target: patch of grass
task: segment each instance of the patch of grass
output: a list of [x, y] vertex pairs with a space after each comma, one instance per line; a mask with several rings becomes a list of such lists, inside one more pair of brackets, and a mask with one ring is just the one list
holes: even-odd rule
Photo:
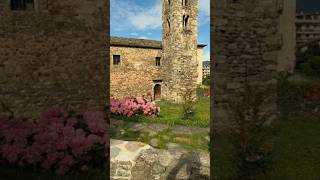
[[140, 116], [128, 117], [111, 115], [112, 118], [126, 121], [131, 122], [138, 122], [155, 123], [159, 123], [166, 124], [171, 126], [176, 125], [192, 126], [203, 127], [209, 127], [210, 123], [210, 98], [208, 97], [203, 97], [198, 100], [195, 105], [195, 114], [193, 118], [189, 120], [185, 120], [181, 118], [183, 118], [182, 108], [180, 104], [176, 104], [165, 101], [161, 101], [157, 102], [157, 104], [161, 109], [160, 116], [154, 117]]
[[105, 180], [107, 176], [109, 176], [108, 172], [107, 167], [98, 169], [92, 169], [88, 171], [84, 172], [72, 172], [69, 174], [64, 176], [60, 176], [52, 172], [37, 170], [29, 169], [15, 168], [17, 167], [0, 166], [0, 179], [7, 180], [45, 180], [43, 179], [50, 180]]
[[274, 164], [273, 171], [271, 172], [274, 179], [318, 179], [320, 176], [320, 137], [320, 119], [313, 116], [309, 116], [308, 114], [300, 114], [300, 115], [289, 118], [280, 122], [277, 129], [275, 130], [276, 134], [276, 138], [273, 158]]
[[[271, 179], [312, 179], [318, 179], [320, 176], [320, 137], [320, 119], [306, 114], [301, 114], [299, 115], [291, 116], [280, 120], [275, 130], [275, 139], [272, 157], [272, 169], [269, 173]], [[234, 149], [224, 136], [216, 135], [214, 142], [214, 147], [211, 152], [215, 155], [214, 162], [214, 179], [232, 179], [235, 174], [237, 160], [234, 156]]]
[[[208, 151], [209, 149], [209, 141], [205, 138], [210, 136], [206, 133], [204, 132], [200, 132], [189, 134], [177, 134], [172, 131], [173, 130], [167, 129], [159, 132], [153, 135], [149, 135], [149, 133], [147, 132], [134, 132], [127, 129], [124, 129], [124, 131], [122, 135], [121, 134], [121, 139], [123, 139], [131, 141], [138, 141], [143, 142], [149, 144], [150, 140], [155, 138], [159, 140], [159, 147], [157, 148], [163, 149], [167, 149], [167, 145], [170, 143], [175, 143], [188, 150], [198, 150], [200, 149]], [[176, 141], [175, 138], [178, 138], [176, 137], [189, 139], [192, 141], [188, 142], [184, 142]]]

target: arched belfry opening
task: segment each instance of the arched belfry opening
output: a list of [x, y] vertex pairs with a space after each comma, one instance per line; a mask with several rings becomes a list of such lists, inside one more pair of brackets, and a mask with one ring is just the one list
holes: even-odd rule
[[183, 15], [183, 29], [186, 30], [188, 29], [188, 27], [189, 15]]
[[160, 100], [161, 98], [161, 85], [160, 84], [156, 84], [154, 87], [154, 100]]

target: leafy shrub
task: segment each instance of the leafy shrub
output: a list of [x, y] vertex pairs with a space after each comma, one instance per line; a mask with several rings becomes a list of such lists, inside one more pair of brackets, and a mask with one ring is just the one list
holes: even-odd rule
[[310, 65], [310, 66], [313, 70], [316, 75], [320, 76], [320, 56], [315, 56], [309, 59]]
[[139, 97], [133, 98], [126, 97], [122, 99], [111, 99], [111, 113], [117, 115], [125, 116], [130, 117], [137, 115], [141, 115], [154, 116], [159, 115], [160, 111], [160, 107], [156, 106], [155, 102], [154, 101], [150, 101], [142, 97]]
[[187, 89], [183, 95], [182, 98], [183, 98], [182, 105], [183, 119], [192, 119], [194, 117], [195, 111], [195, 100], [196, 102], [195, 95], [195, 90]]
[[295, 112], [299, 112], [301, 109], [304, 102], [305, 85], [289, 82], [288, 77], [289, 79], [289, 74], [279, 74], [278, 81], [278, 107], [281, 113], [285, 116], [289, 113]]
[[73, 169], [84, 170], [91, 166], [102, 166], [108, 156], [109, 141], [105, 119], [105, 114], [102, 112], [87, 112], [82, 115], [71, 116], [63, 110], [59, 108], [52, 108], [42, 114], [40, 118], [36, 120], [26, 119], [21, 119], [9, 118], [5, 116], [0, 116], [0, 163], [15, 165], [22, 167], [30, 167], [43, 168], [47, 170], [54, 170], [59, 174], [63, 175]]
[[200, 98], [206, 97], [210, 97], [210, 87], [203, 87], [201, 86], [197, 88], [197, 97]]
[[202, 83], [203, 85], [210, 86], [210, 81], [211, 83], [210, 78], [211, 77], [204, 77]]
[[269, 123], [269, 117], [268, 113], [263, 111], [264, 105], [268, 104], [272, 97], [271, 91], [252, 86], [247, 85], [244, 92], [237, 93], [238, 100], [234, 100], [228, 104], [230, 111], [230, 115], [231, 125], [228, 129], [227, 136], [232, 144], [235, 148], [236, 152], [238, 172], [237, 175], [237, 179], [264, 179], [271, 164], [270, 158], [272, 150], [272, 127]]
[[297, 70], [306, 75], [311, 76], [320, 77], [320, 48], [319, 46], [315, 46], [313, 47], [309, 47], [309, 49], [305, 52], [297, 52], [297, 62], [296, 60], [297, 66], [296, 64]]

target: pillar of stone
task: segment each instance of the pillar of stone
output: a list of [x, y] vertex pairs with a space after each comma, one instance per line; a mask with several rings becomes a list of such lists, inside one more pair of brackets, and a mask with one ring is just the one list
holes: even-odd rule
[[296, 57], [295, 58], [296, 44], [296, 0], [284, 0], [283, 3], [283, 10], [280, 17], [280, 30], [282, 35], [283, 45], [279, 53], [279, 57], [278, 68], [279, 72], [286, 72], [293, 73], [295, 67], [295, 63]]
[[243, 1], [239, 0], [213, 0], [211, 6], [211, 25], [212, 63], [213, 65], [211, 70], [213, 82], [212, 95], [213, 93], [211, 110], [213, 119], [212, 130], [220, 129], [230, 122], [230, 110], [229, 105], [239, 99], [238, 94], [245, 89], [246, 84], [268, 90], [273, 98], [268, 104], [264, 104], [264, 110], [268, 115], [271, 120], [276, 118], [277, 110], [276, 101], [277, 73], [279, 57], [279, 53], [282, 46], [282, 38], [280, 28], [280, 16], [283, 12], [283, 0], [247, 0]]
[[195, 91], [197, 84], [197, 64], [198, 64], [197, 60], [198, 14], [198, 0], [185, 0], [181, 1], [171, 0], [163, 0], [162, 20], [163, 22], [163, 73], [162, 71], [163, 79], [163, 97], [164, 99], [176, 102], [181, 102], [186, 91]]

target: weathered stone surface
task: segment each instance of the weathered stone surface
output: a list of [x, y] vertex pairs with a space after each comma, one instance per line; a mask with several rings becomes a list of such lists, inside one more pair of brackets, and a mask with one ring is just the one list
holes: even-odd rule
[[159, 140], [156, 138], [154, 138], [150, 140], [150, 145], [154, 147], [158, 147], [159, 145]]
[[106, 77], [109, 72], [105, 62], [109, 52], [106, 43], [108, 41], [107, 20], [107, 1], [101, 0], [94, 1], [88, 0], [80, 0], [76, 1], [68, 0], [40, 0], [34, 1], [34, 8], [31, 7], [24, 11], [14, 11], [10, 9], [10, 1], [5, 0], [0, 2], [0, 100], [8, 106], [14, 111], [16, 116], [33, 116], [46, 109], [51, 106], [58, 105], [67, 108], [71, 110], [82, 111], [89, 109], [97, 109], [102, 110], [109, 100], [106, 97], [107, 88]]
[[[171, 151], [155, 149], [147, 145], [146, 144], [144, 148], [138, 149], [134, 152], [135, 156], [134, 158], [129, 157], [125, 158], [113, 157], [111, 159], [111, 166], [110, 171], [111, 179], [123, 179], [134, 180], [138, 179], [155, 180], [205, 180], [209, 179], [210, 175], [210, 162], [209, 153], [202, 151], [197, 152], [177, 151], [171, 152]], [[130, 142], [122, 141], [122, 145], [113, 145], [111, 140], [111, 149], [115, 147], [120, 147], [123, 152], [127, 153], [126, 144], [135, 143], [137, 142]]]
[[[211, 8], [212, 16], [211, 15], [212, 25], [211, 29], [212, 39], [212, 50], [211, 55], [214, 66], [212, 66], [212, 77], [214, 85], [212, 89], [212, 105], [213, 119], [212, 128], [217, 130], [228, 123], [230, 119], [230, 110], [227, 105], [239, 99], [238, 94], [243, 91], [246, 85], [258, 87], [273, 92], [271, 96], [274, 100], [271, 106], [264, 104], [267, 107], [273, 107], [269, 109], [265, 108], [263, 111], [271, 115], [268, 117], [273, 118], [277, 111], [276, 105], [276, 93], [277, 71], [291, 71], [294, 60], [294, 32], [292, 33], [294, 16], [294, 1], [277, 0], [239, 1], [213, 0]], [[285, 31], [290, 27], [290, 31]]]
[[[154, 98], [154, 88], [156, 84], [162, 85], [162, 95], [166, 91], [163, 87], [166, 83], [164, 78], [166, 74], [170, 72], [169, 66], [166, 66], [166, 62], [163, 58], [164, 49], [161, 41], [146, 40], [127, 38], [118, 38], [112, 37], [110, 51], [111, 80], [110, 87], [111, 97], [117, 98], [121, 98], [125, 96], [144, 96], [149, 94]], [[195, 47], [197, 52], [195, 55], [196, 61], [194, 65], [197, 69], [193, 69], [192, 73], [194, 73], [197, 77], [196, 84], [201, 84], [202, 78], [203, 44]], [[120, 55], [121, 61], [120, 65], [114, 65], [112, 60], [114, 55]], [[156, 66], [156, 57], [161, 57], [160, 66]], [[186, 65], [191, 66], [188, 62]], [[165, 99], [165, 96], [161, 97]]]
[[197, 62], [197, 50], [198, 28], [198, 0], [186, 1], [186, 4], [181, 4], [181, 1], [172, 1], [162, 0], [162, 22], [163, 30], [162, 34], [163, 44], [163, 67], [162, 71], [164, 82], [163, 88], [164, 92], [162, 96], [166, 99], [176, 102], [181, 102], [187, 91], [193, 91], [196, 89], [198, 78], [198, 73], [197, 73], [199, 66]]

